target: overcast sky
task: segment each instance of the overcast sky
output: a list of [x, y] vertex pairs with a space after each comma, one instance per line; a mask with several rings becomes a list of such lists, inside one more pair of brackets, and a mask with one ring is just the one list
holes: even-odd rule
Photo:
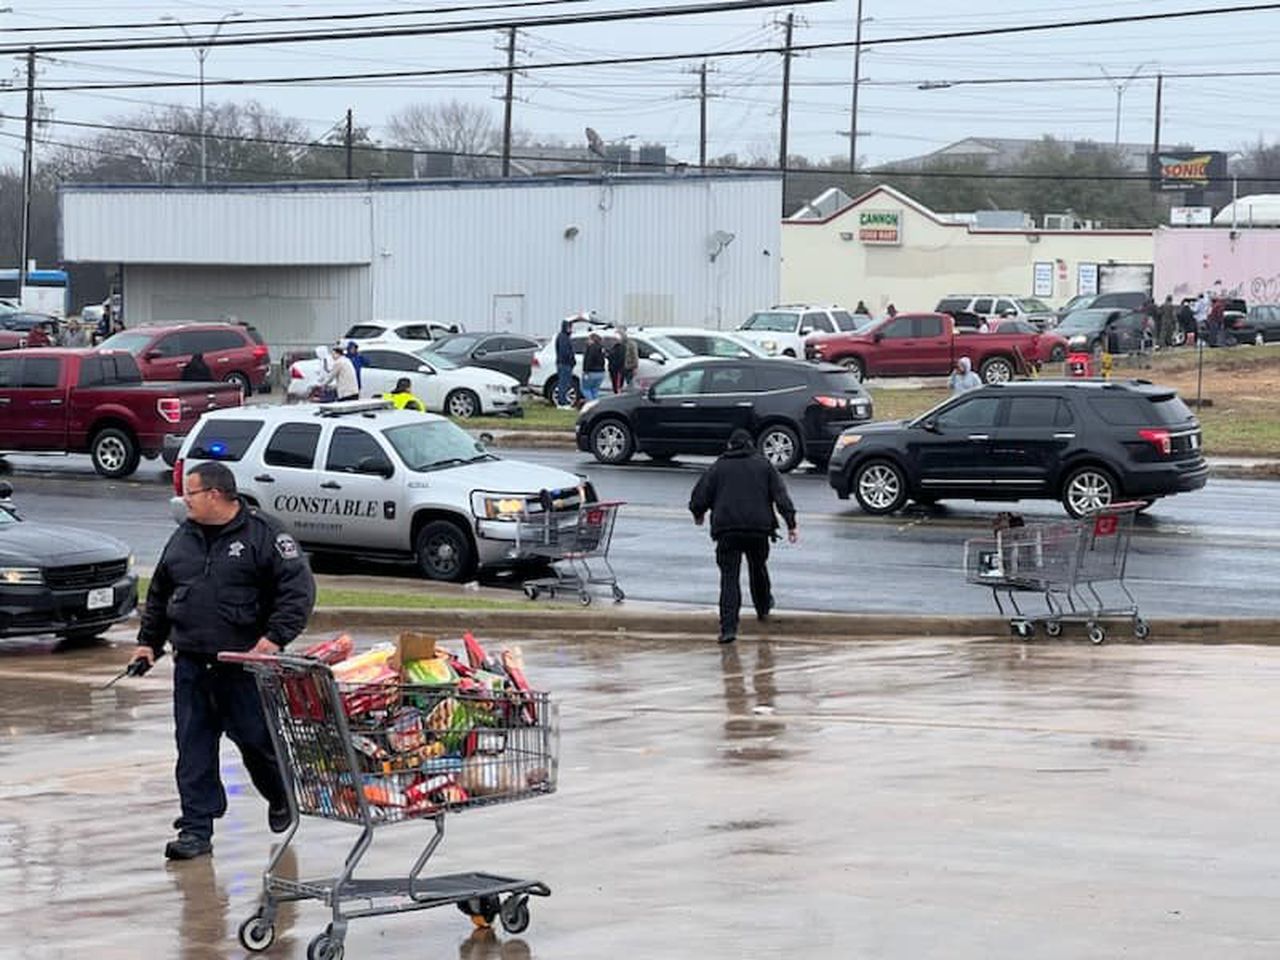
[[[1153, 132], [1155, 73], [1267, 68], [1280, 61], [1280, 11], [1198, 19], [886, 46], [863, 52], [858, 153], [873, 164], [928, 152], [965, 136], [1088, 138], [1109, 143], [1114, 135], [1116, 92], [1101, 70], [1123, 78], [1142, 68], [1123, 97], [1122, 140], [1149, 143]], [[711, 54], [710, 154], [775, 155], [778, 141], [781, 58], [775, 54], [715, 58], [714, 51], [778, 44], [785, 7], [775, 13], [733, 13], [638, 23], [534, 28], [520, 33], [520, 63], [542, 63], [602, 56], [683, 52]], [[665, 144], [673, 157], [697, 160], [698, 112], [690, 63], [542, 71], [517, 78], [516, 124], [534, 135], [579, 143], [588, 124], [608, 139], [630, 136]], [[453, 37], [385, 39], [211, 50], [206, 79], [502, 64], [501, 36], [495, 31]], [[181, 20], [211, 20], [237, 9], [246, 17], [456, 6], [461, 0], [383, 0], [377, 4], [330, 0], [226, 3], [179, 0], [12, 0], [13, 12], [0, 15], [0, 43], [41, 43], [67, 34], [15, 33], [11, 29], [155, 20], [168, 14]], [[863, 0], [865, 40], [938, 32], [1199, 8], [1187, 0], [968, 0]], [[210, 102], [252, 98], [301, 120], [319, 137], [348, 108], [381, 139], [388, 116], [406, 104], [458, 98], [491, 106], [499, 119], [500, 78], [477, 77], [411, 82], [206, 90]], [[1275, 134], [1278, 78], [1166, 79], [1162, 142], [1231, 150]], [[802, 55], [793, 64], [792, 151], [818, 158], [848, 154], [852, 53], [845, 49]], [[195, 78], [196, 58], [190, 49], [151, 52], [62, 54], [42, 65], [41, 84]], [[44, 98], [58, 120], [96, 121], [127, 115], [154, 103], [196, 104], [196, 89], [49, 93]], [[854, 0], [832, 0], [796, 8], [796, 44], [849, 40], [854, 33]], [[14, 88], [1, 93], [0, 164], [19, 162], [22, 94]], [[920, 90], [917, 84], [970, 78], [1096, 76], [1097, 82]], [[657, 0], [589, 0], [575, 6], [516, 11], [516, 15], [660, 5]], [[71, 139], [75, 128], [50, 126], [44, 134], [53, 141]], [[501, 13], [445, 14], [435, 19], [494, 18]], [[23, 83], [19, 61], [13, 59], [13, 87]], [[414, 16], [398, 22], [427, 23], [432, 17]], [[232, 19], [224, 33], [241, 30]]]

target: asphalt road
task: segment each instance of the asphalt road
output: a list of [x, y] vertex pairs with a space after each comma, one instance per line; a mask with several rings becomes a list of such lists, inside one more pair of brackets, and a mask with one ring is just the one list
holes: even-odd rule
[[[779, 608], [853, 612], [986, 613], [992, 609], [990, 593], [962, 581], [963, 540], [988, 533], [993, 515], [1011, 506], [965, 502], [883, 518], [865, 517], [852, 502], [839, 502], [821, 475], [799, 471], [787, 479], [800, 516], [801, 544], [776, 546], [771, 563]], [[1280, 483], [1213, 479], [1203, 491], [1166, 499], [1137, 521], [1127, 579], [1146, 615], [1251, 616], [1280, 615], [1280, 495]], [[619, 580], [631, 598], [705, 605], [714, 603], [718, 579], [707, 532], [693, 526], [684, 505], [705, 459], [693, 458], [672, 466], [651, 465], [642, 458], [624, 467], [603, 467], [585, 455], [561, 450], [505, 451], [501, 454], [588, 474], [603, 497], [624, 500], [611, 555]], [[132, 544], [141, 564], [153, 564], [172, 529], [165, 504], [171, 490], [156, 464], [145, 463], [133, 481], [109, 482], [95, 478], [83, 458], [14, 458], [10, 481], [23, 514], [33, 520], [69, 523], [115, 535]], [[1065, 515], [1056, 503], [1027, 501], [1015, 507], [1030, 520], [1062, 520]]]

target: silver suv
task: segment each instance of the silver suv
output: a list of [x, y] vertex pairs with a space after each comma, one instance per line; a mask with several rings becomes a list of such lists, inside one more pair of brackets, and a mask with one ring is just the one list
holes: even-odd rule
[[[1042, 330], [1057, 324], [1057, 313], [1037, 298], [1006, 295], [983, 294], [979, 295], [949, 295], [940, 300], [934, 312], [950, 314], [957, 320], [957, 326], [965, 326], [967, 318], [992, 319], [1008, 317], [1026, 320]], [[970, 324], [976, 326], [978, 322], [970, 320]]]
[[[392, 409], [388, 402], [367, 400], [321, 405], [251, 406], [215, 411], [205, 416], [183, 442], [173, 475], [178, 492], [186, 469], [205, 460], [223, 461], [233, 472], [244, 499], [280, 520], [307, 550], [414, 560], [425, 577], [458, 582], [472, 577], [478, 567], [510, 565], [528, 556], [527, 545], [516, 540], [517, 517], [544, 511], [572, 512], [597, 498], [587, 480], [554, 468], [496, 457], [464, 431], [442, 416]], [[186, 517], [180, 496], [170, 501], [175, 518]]]
[[801, 359], [805, 358], [805, 337], [817, 333], [851, 332], [872, 319], [868, 316], [853, 314], [839, 306], [819, 306], [804, 304], [779, 304], [769, 309], [753, 313], [735, 333], [755, 343], [768, 355], [793, 357]]

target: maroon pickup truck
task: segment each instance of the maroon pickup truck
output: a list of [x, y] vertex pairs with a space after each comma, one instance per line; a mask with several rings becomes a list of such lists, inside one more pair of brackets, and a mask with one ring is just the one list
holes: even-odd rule
[[873, 377], [922, 376], [947, 376], [960, 356], [969, 356], [973, 368], [985, 383], [1005, 382], [1028, 371], [1038, 352], [1034, 335], [967, 332], [957, 331], [952, 316], [938, 313], [901, 314], [878, 321], [857, 331], [810, 335], [806, 340], [807, 359], [841, 364], [860, 380]]
[[133, 474], [141, 456], [154, 457], [163, 452], [166, 436], [185, 436], [207, 410], [241, 405], [240, 387], [230, 383], [144, 383], [134, 358], [128, 352], [84, 349], [36, 348], [0, 353], [0, 452], [89, 453], [97, 473], [113, 479]]

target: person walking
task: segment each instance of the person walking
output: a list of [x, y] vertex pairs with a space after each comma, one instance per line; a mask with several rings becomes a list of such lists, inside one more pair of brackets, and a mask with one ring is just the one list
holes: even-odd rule
[[619, 328], [617, 337], [606, 352], [607, 368], [612, 390], [614, 394], [622, 393], [624, 382], [625, 354], [625, 328]]
[[869, 316], [872, 314], [863, 300], [859, 300], [855, 308], [854, 313]]
[[576, 357], [573, 347], [570, 320], [564, 320], [555, 339], [555, 349], [557, 373], [556, 394], [556, 406], [562, 409], [570, 407], [569, 398], [569, 391], [572, 385], [573, 375]]
[[331, 367], [321, 382], [321, 386], [332, 386], [338, 401], [354, 400], [359, 398], [359, 381], [353, 362], [337, 343], [331, 349], [333, 359]]
[[366, 361], [364, 357], [360, 355], [358, 342], [349, 339], [346, 346], [346, 356], [350, 361], [355, 372], [357, 384], [357, 393], [362, 387], [362, 370], [366, 365]]
[[249, 506], [237, 493], [234, 475], [225, 464], [211, 460], [194, 466], [183, 478], [187, 518], [167, 542], [151, 581], [132, 659], [154, 663], [169, 643], [174, 653], [174, 711], [178, 757], [175, 772], [181, 807], [176, 836], [163, 851], [170, 860], [188, 860], [212, 853], [213, 822], [225, 814], [228, 800], [219, 773], [219, 747], [223, 733], [237, 746], [254, 786], [268, 803], [268, 826], [275, 833], [285, 832], [293, 823], [287, 787], [280, 774], [255, 681], [240, 665], [218, 662], [219, 652], [277, 653], [304, 631], [315, 602], [315, 585], [307, 562], [295, 540], [277, 522]]
[[425, 413], [425, 406], [422, 401], [413, 394], [411, 388], [411, 380], [407, 377], [400, 377], [396, 382], [395, 389], [383, 398], [392, 402], [395, 409], [400, 410], [406, 409]]
[[623, 386], [629, 388], [633, 383], [638, 371], [639, 359], [638, 344], [630, 337], [625, 326], [619, 326], [618, 331], [619, 340], [623, 345]]
[[593, 331], [589, 334], [583, 357], [583, 374], [582, 383], [584, 400], [591, 401], [598, 399], [601, 385], [605, 377], [606, 358], [602, 340], [598, 332]]
[[982, 382], [979, 376], [972, 371], [972, 360], [966, 356], [958, 358], [949, 379], [949, 388], [952, 395], [956, 395], [982, 386]]
[[1225, 322], [1225, 300], [1219, 297], [1212, 300], [1206, 322], [1208, 333], [1208, 344], [1212, 347], [1223, 346], [1223, 334]]
[[1158, 334], [1157, 344], [1161, 348], [1169, 348], [1173, 346], [1175, 328], [1177, 323], [1176, 310], [1171, 295], [1167, 295], [1165, 300], [1159, 309]]
[[1194, 310], [1190, 302], [1184, 302], [1178, 313], [1178, 322], [1182, 335], [1182, 344], [1188, 344], [1194, 342], [1194, 337], [1196, 333], [1196, 320]]
[[185, 382], [211, 382], [215, 379], [201, 352], [195, 352], [181, 370], [181, 380]]
[[743, 557], [747, 560], [750, 594], [758, 619], [765, 622], [774, 605], [767, 563], [771, 540], [777, 537], [779, 513], [786, 524], [789, 542], [796, 543], [798, 538], [795, 510], [781, 475], [775, 467], [757, 451], [750, 433], [743, 429], [735, 429], [729, 439], [727, 449], [703, 475], [690, 494], [689, 508], [697, 525], [702, 527], [707, 513], [711, 512], [711, 535], [716, 544], [716, 559], [720, 572], [719, 620], [719, 643], [726, 644], [736, 640], [741, 604], [740, 574]]

